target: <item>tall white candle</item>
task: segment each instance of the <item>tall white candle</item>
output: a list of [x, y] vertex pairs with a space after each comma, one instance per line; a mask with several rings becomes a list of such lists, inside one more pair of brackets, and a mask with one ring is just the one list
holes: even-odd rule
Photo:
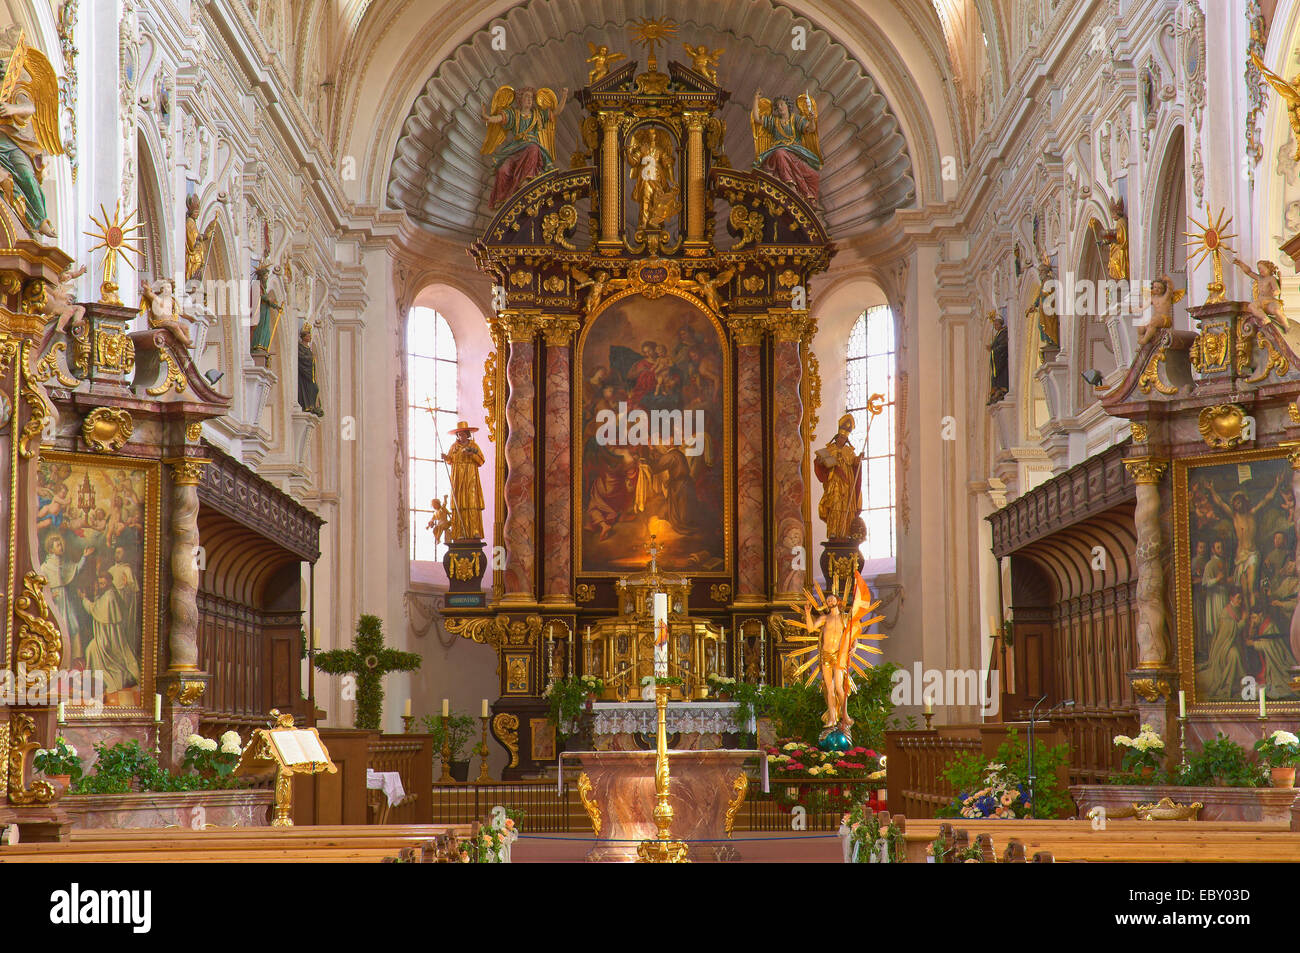
[[[155, 707], [154, 720], [159, 723], [162, 719], [162, 695], [157, 693], [155, 695]], [[1262, 704], [1261, 706], [1261, 715], [1262, 713]]]
[[403, 717], [409, 717], [412, 715], [412, 700], [408, 697], [404, 702]]
[[449, 716], [449, 699], [445, 698], [442, 701], [442, 715], [444, 718]]
[[653, 620], [655, 635], [654, 666], [656, 677], [668, 677], [668, 656], [667, 633], [668, 611], [668, 597], [666, 593], [655, 592], [653, 596]]
[[1186, 718], [1185, 701], [1185, 691], [1181, 690], [1178, 692], [1179, 712], [1179, 718]]
[[485, 697], [482, 701], [482, 712], [481, 717], [486, 718], [489, 716], [489, 701]]
[[65, 702], [61, 701], [58, 703], [57, 714], [57, 720], [59, 724], [64, 724], [66, 715]]
[[1259, 718], [1266, 718], [1266, 693], [1265, 689], [1262, 685], [1259, 690], [1259, 694], [1258, 698], [1259, 702]]

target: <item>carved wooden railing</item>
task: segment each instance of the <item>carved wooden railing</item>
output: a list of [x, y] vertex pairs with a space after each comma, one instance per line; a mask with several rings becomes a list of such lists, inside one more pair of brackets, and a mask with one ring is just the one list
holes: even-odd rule
[[431, 796], [434, 774], [434, 753], [432, 736], [425, 734], [404, 734], [400, 735], [383, 735], [369, 743], [366, 768], [379, 772], [396, 772], [401, 779], [406, 798], [404, 803], [389, 807], [383, 791], [370, 791], [369, 799], [374, 808], [369, 815], [372, 823], [432, 823]]
[[942, 775], [944, 767], [961, 755], [980, 752], [983, 748], [978, 726], [956, 726], [926, 731], [890, 731], [886, 733], [888, 805], [891, 811], [912, 818], [933, 818], [940, 807], [953, 801], [956, 793]]

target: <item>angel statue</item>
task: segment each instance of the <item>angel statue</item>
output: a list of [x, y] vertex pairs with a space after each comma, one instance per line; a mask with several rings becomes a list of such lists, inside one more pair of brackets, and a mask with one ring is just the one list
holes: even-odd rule
[[1234, 262], [1242, 272], [1253, 279], [1252, 292], [1252, 301], [1247, 307], [1247, 311], [1253, 316], [1260, 327], [1270, 325], [1282, 332], [1287, 331], [1288, 323], [1281, 296], [1280, 271], [1277, 265], [1267, 259], [1257, 261], [1258, 272], [1252, 270], [1237, 258]]
[[435, 543], [451, 542], [450, 534], [453, 518], [445, 493], [441, 500], [434, 498], [430, 503], [432, 514], [426, 528], [433, 532]]
[[878, 647], [866, 644], [868, 640], [880, 640], [888, 636], [869, 632], [870, 627], [884, 619], [884, 615], [873, 615], [879, 607], [863, 577], [856, 572], [846, 583], [842, 593], [824, 593], [818, 584], [815, 595], [804, 589], [804, 604], [791, 603], [791, 608], [803, 614], [803, 621], [789, 620], [789, 626], [805, 630], [806, 635], [789, 635], [789, 641], [807, 644], [788, 653], [795, 662], [794, 676], [798, 678], [811, 669], [805, 684], [811, 685], [820, 677], [826, 706], [819, 742], [825, 750], [847, 749], [852, 745], [850, 730], [854, 722], [848, 711], [849, 697], [855, 689], [851, 672], [864, 676], [873, 663], [868, 656], [883, 654]]
[[553, 168], [556, 119], [566, 103], [569, 91], [565, 86], [558, 97], [550, 88], [521, 87], [518, 91], [508, 85], [502, 85], [494, 94], [489, 109], [481, 114], [487, 124], [481, 155], [494, 157], [494, 182], [489, 203], [491, 209], [499, 207], [526, 182]]
[[1293, 157], [1294, 161], [1300, 162], [1300, 73], [1289, 82], [1281, 76], [1268, 69], [1255, 52], [1249, 54], [1252, 62], [1261, 74], [1281, 97], [1284, 101], [1288, 120], [1296, 143], [1296, 149]]
[[694, 46], [684, 44], [685, 51], [692, 61], [692, 70], [704, 76], [712, 83], [717, 84], [717, 74], [716, 70], [720, 57], [726, 51], [721, 48], [711, 49], [705, 44]]
[[633, 190], [633, 198], [640, 206], [639, 229], [659, 228], [681, 208], [673, 159], [674, 147], [667, 129], [655, 126], [645, 126], [633, 133], [626, 151], [630, 177], [637, 178], [637, 183]]
[[785, 96], [772, 100], [763, 98], [761, 90], [756, 90], [751, 113], [751, 123], [755, 144], [754, 168], [759, 168], [791, 186], [809, 203], [817, 203], [823, 161], [820, 147], [817, 105], [808, 93], [798, 96], [797, 110]]
[[76, 303], [75, 280], [87, 272], [86, 266], [82, 265], [75, 268], [71, 266], [60, 275], [59, 283], [47, 297], [45, 315], [55, 318], [55, 329], [63, 334], [71, 328], [75, 330], [84, 324], [85, 316], [85, 306]]
[[594, 83], [603, 78], [607, 75], [610, 64], [625, 58], [625, 54], [616, 52], [610, 53], [608, 45], [597, 45], [588, 41], [589, 55], [586, 62], [592, 64], [592, 68], [589, 72], [588, 84]]
[[731, 280], [735, 273], [735, 268], [729, 268], [718, 273], [712, 278], [704, 271], [697, 272], [694, 277], [693, 286], [699, 296], [703, 298], [714, 312], [721, 313], [720, 303], [717, 294], [717, 289]]
[[60, 155], [64, 152], [59, 133], [58, 81], [50, 62], [41, 52], [26, 45], [23, 30], [11, 26], [0, 38], [0, 144], [0, 192], [23, 215], [28, 226], [39, 234], [52, 238], [57, 235], [47, 216], [46, 201], [41, 185], [46, 171], [47, 155]]
[[1172, 281], [1167, 274], [1151, 280], [1149, 294], [1150, 318], [1139, 334], [1138, 345], [1139, 349], [1157, 339], [1163, 331], [1173, 327], [1172, 309], [1174, 304], [1181, 300], [1185, 294], [1185, 289], [1174, 289]]
[[585, 287], [590, 287], [586, 302], [586, 310], [588, 314], [592, 313], [602, 300], [607, 292], [618, 290], [628, 284], [627, 279], [612, 278], [607, 270], [599, 269], [593, 277], [575, 266], [571, 266], [571, 274], [576, 281], [574, 285], [574, 291], [580, 290]]

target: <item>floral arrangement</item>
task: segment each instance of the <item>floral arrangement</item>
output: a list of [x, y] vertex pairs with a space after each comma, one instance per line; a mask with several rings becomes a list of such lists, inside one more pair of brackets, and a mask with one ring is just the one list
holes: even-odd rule
[[791, 777], [860, 779], [883, 780], [885, 775], [882, 765], [883, 759], [873, 750], [863, 747], [855, 747], [846, 751], [823, 751], [817, 747], [800, 741], [788, 741], [779, 747], [767, 746], [766, 753], [770, 767], [782, 781]]
[[588, 695], [599, 695], [604, 689], [604, 683], [598, 676], [584, 675], [576, 678], [563, 678], [555, 680], [544, 689], [542, 696], [550, 703], [550, 720], [556, 725], [559, 736], [563, 738], [573, 733], [579, 715]]
[[1254, 747], [1264, 762], [1271, 768], [1285, 768], [1295, 766], [1300, 760], [1300, 737], [1293, 733], [1278, 728], [1271, 735], [1256, 742]]
[[1112, 741], [1115, 746], [1126, 748], [1122, 763], [1122, 771], [1128, 774], [1140, 774], [1149, 776], [1161, 770], [1161, 762], [1165, 749], [1165, 743], [1150, 724], [1142, 724], [1138, 735], [1131, 738], [1125, 735], [1116, 735]]
[[732, 677], [721, 676], [715, 673], [710, 673], [707, 677], [707, 682], [715, 695], [732, 694], [735, 690], [738, 681]]
[[1028, 816], [1031, 806], [1028, 795], [1028, 790], [1019, 777], [1008, 769], [1006, 764], [994, 762], [987, 765], [983, 787], [973, 792], [960, 792], [957, 799], [959, 815], [964, 818], [981, 819], [1015, 819]]
[[509, 846], [520, 836], [515, 819], [508, 812], [500, 826], [486, 826], [481, 828], [477, 838], [461, 841], [459, 845], [459, 860], [463, 863], [499, 863], [504, 862]]
[[238, 764], [242, 751], [242, 742], [238, 733], [232, 730], [224, 733], [218, 741], [192, 733], [187, 739], [187, 746], [182, 768], [193, 770], [201, 776], [223, 778], [230, 775]]
[[48, 777], [68, 776], [72, 782], [81, 778], [83, 774], [83, 767], [76, 748], [61, 737], [56, 738], [55, 746], [50, 749], [39, 749], [35, 754], [32, 765]]
[[885, 862], [894, 863], [904, 862], [906, 854], [906, 837], [891, 817], [888, 828], [882, 829], [874, 799], [866, 802], [856, 802], [841, 819], [840, 834], [848, 837], [851, 856], [855, 845], [857, 850], [856, 863], [880, 862], [881, 841], [885, 846]]

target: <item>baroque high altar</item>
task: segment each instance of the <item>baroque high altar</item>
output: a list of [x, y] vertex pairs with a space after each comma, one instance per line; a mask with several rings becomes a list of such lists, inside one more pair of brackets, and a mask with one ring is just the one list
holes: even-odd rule
[[[500, 87], [484, 114], [487, 129], [482, 152], [493, 165], [493, 220], [469, 252], [494, 283], [493, 354], [484, 379], [491, 461], [497, 518], [487, 540], [453, 536], [448, 553], [447, 629], [496, 650], [501, 693], [490, 724], [510, 756], [507, 779], [535, 772], [556, 757], [555, 737], [542, 693], [553, 678], [591, 673], [605, 677], [609, 699], [640, 698], [641, 639], [651, 632], [644, 583], [651, 538], [670, 604], [673, 671], [685, 679], [681, 694], [699, 698], [709, 671], [778, 685], [788, 678], [786, 631], [780, 613], [812, 581], [809, 443], [821, 399], [807, 292], [810, 277], [826, 269], [833, 249], [815, 207], [820, 159], [814, 98], [755, 97], [750, 112], [756, 161], [734, 165], [723, 150], [726, 92], [717, 82], [719, 51], [687, 46], [692, 66], [670, 61], [662, 71], [656, 53], [676, 32], [670, 20], [646, 20], [632, 31], [648, 54], [646, 66], [593, 46], [589, 84], [572, 97], [585, 114], [569, 169], [560, 168], [555, 117], [569, 104], [567, 90]], [[827, 577], [854, 568], [856, 548], [821, 554]], [[486, 565], [496, 559], [491, 592], [481, 589]]]

